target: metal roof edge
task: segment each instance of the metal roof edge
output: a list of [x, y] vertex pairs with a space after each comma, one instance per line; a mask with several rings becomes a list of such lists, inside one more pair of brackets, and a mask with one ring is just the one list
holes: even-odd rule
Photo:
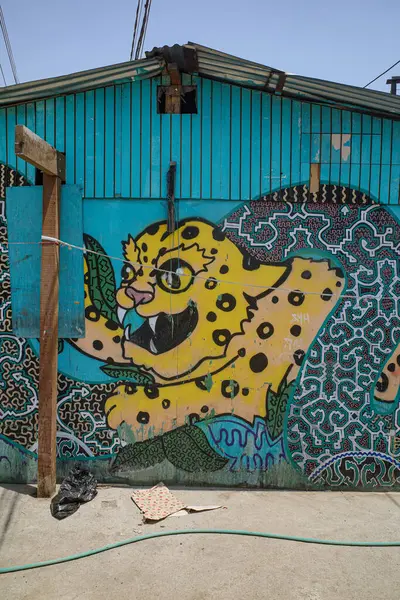
[[160, 74], [168, 62], [176, 62], [179, 69], [184, 72], [195, 73], [203, 77], [236, 85], [296, 99], [300, 101], [315, 102], [394, 119], [400, 119], [400, 97], [388, 93], [325, 80], [292, 74], [192, 42], [186, 44], [158, 47], [146, 53], [146, 58], [51, 78], [0, 88], [0, 106], [6, 106], [60, 95], [88, 90], [129, 79], [142, 79], [154, 77]]

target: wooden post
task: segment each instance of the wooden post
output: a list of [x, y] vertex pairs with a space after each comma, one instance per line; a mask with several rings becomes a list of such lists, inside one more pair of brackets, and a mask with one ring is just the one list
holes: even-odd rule
[[[56, 433], [57, 397], [58, 328], [59, 278], [59, 245], [53, 242], [42, 242], [40, 302], [40, 340], [39, 407], [38, 456], [38, 497], [52, 497], [56, 488]], [[15, 154], [43, 171], [43, 202], [42, 235], [59, 239], [59, 225], [61, 182], [65, 180], [65, 156], [24, 126], [17, 125], [15, 131]]]
[[[39, 415], [38, 448], [38, 497], [51, 497], [55, 491], [56, 485], [56, 427], [57, 405], [57, 373], [58, 351], [59, 266], [59, 245], [52, 242], [43, 242], [42, 247], [41, 271], [40, 306], [40, 359], [39, 382]], [[42, 234], [59, 239], [59, 208], [61, 188], [61, 181], [59, 177], [43, 174], [43, 205]]]

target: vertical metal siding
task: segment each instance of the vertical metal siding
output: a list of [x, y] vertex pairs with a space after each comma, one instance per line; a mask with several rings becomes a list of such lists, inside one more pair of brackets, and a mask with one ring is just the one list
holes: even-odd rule
[[166, 193], [166, 175], [171, 159], [177, 162], [176, 196], [182, 198], [224, 200], [244, 200], [261, 196], [279, 188], [308, 182], [311, 162], [321, 163], [321, 182], [348, 185], [361, 190], [384, 203], [398, 204], [400, 171], [400, 123], [349, 111], [297, 101], [185, 74], [183, 83], [198, 85], [198, 115], [158, 115], [157, 110], [157, 89], [163, 80], [159, 78], [111, 86], [83, 93], [77, 93], [0, 110], [0, 160], [21, 171], [33, 184], [35, 174], [33, 168], [16, 157], [14, 151], [14, 124], [25, 124], [67, 155], [67, 183], [83, 184], [86, 198], [163, 198]]

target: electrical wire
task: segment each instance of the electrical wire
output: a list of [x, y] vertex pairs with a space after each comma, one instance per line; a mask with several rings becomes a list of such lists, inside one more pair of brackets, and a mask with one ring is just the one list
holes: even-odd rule
[[135, 54], [135, 60], [138, 60], [140, 58], [144, 44], [147, 28], [152, 0], [147, 0], [144, 9], [144, 14], [141, 29]]
[[380, 548], [395, 547], [400, 547], [400, 541], [388, 541], [384, 542], [333, 540], [304, 537], [253, 531], [242, 530], [206, 529], [192, 530], [173, 530], [146, 534], [113, 543], [94, 549], [56, 559], [49, 560], [22, 565], [0, 568], [0, 574], [13, 573], [21, 571], [59, 564], [84, 558], [127, 545], [151, 539], [155, 539], [169, 536], [202, 534], [246, 536], [310, 544], [349, 547], [365, 547], [369, 548], [376, 547]]
[[[41, 245], [46, 243], [54, 243], [72, 249], [81, 251], [84, 253], [90, 253], [129, 265], [162, 273], [169, 274], [171, 271], [167, 269], [161, 269], [152, 265], [146, 265], [138, 262], [130, 261], [118, 257], [72, 244], [51, 236], [41, 235], [41, 242], [6, 242], [0, 243], [0, 249], [2, 245], [6, 246], [13, 245]], [[239, 286], [271, 291], [296, 292], [300, 290], [289, 288], [251, 284], [239, 281], [231, 281], [212, 278], [216, 283], [235, 285]], [[349, 295], [332, 292], [332, 297], [337, 297], [343, 299], [360, 300], [368, 298], [377, 299], [377, 294], [364, 294], [360, 296], [356, 294]], [[182, 273], [180, 277], [189, 277], [194, 280], [198, 279], [206, 281], [210, 278], [207, 276], [195, 275]], [[320, 296], [321, 291], [301, 291], [302, 294]], [[387, 296], [381, 296], [380, 300], [389, 300], [393, 301], [393, 297]]]
[[130, 60], [134, 60], [133, 59], [135, 48], [136, 36], [138, 28], [138, 23], [139, 25], [143, 4], [143, 0], [138, 0], [137, 5], [136, 14], [133, 33], [131, 48], [130, 56]]
[[8, 86], [7, 85], [4, 73], [3, 68], [0, 62], [0, 69], [4, 83], [4, 86]]
[[365, 88], [366, 88], [373, 83], [378, 79], [384, 75], [400, 63], [400, 60], [399, 60], [383, 72], [368, 83], [364, 86], [362, 87]]
[[16, 66], [10, 42], [6, 25], [4, 15], [0, 4], [0, 24], [2, 31], [5, 44], [10, 63], [14, 78], [15, 83], [18, 84], [19, 82]]

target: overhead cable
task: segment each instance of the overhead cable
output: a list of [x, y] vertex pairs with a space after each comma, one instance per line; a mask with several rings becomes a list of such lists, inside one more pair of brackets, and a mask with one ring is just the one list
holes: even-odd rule
[[137, 5], [136, 14], [133, 33], [131, 48], [130, 56], [130, 60], [133, 60], [135, 49], [136, 36], [138, 29], [139, 24], [142, 10], [143, 6], [143, 0], [138, 0]]
[[0, 23], [7, 52], [14, 79], [15, 83], [19, 83], [19, 81], [14, 58], [11, 46], [5, 21], [4, 16], [2, 9], [0, 4]]
[[387, 69], [364, 86], [362, 87], [366, 88], [388, 72], [393, 68], [400, 63], [400, 60], [397, 61], [397, 62], [392, 65]]
[[[55, 237], [42, 235], [40, 241], [1, 242], [0, 247], [14, 245], [43, 245], [54, 244], [66, 247], [70, 250], [76, 250], [80, 251], [84, 254], [92, 254], [107, 258], [128, 265], [161, 273], [170, 274], [170, 270], [161, 268], [132, 261], [97, 251], [89, 249], [83, 246], [79, 246]], [[213, 278], [214, 282], [230, 285], [237, 285], [249, 288], [289, 293], [294, 292], [299, 292], [298, 289], [287, 288], [282, 286], [269, 286], [247, 283], [242, 281], [228, 280]], [[349, 294], [338, 293], [332, 292], [332, 297], [359, 301], [368, 299], [394, 300], [394, 296], [379, 296], [379, 294], [359, 294], [356, 292]], [[207, 281], [210, 276], [195, 274], [195, 275], [183, 273], [179, 276], [188, 278]], [[320, 291], [304, 291], [300, 292], [306, 296], [322, 296]]]
[[4, 80], [4, 86], [8, 86], [7, 85], [3, 69], [1, 63], [0, 64], [0, 69], [2, 76], [3, 82]]
[[152, 0], [146, 0], [143, 17], [141, 29], [136, 50], [135, 55], [135, 60], [139, 59], [142, 53], [143, 48], [146, 34], [150, 11]]

